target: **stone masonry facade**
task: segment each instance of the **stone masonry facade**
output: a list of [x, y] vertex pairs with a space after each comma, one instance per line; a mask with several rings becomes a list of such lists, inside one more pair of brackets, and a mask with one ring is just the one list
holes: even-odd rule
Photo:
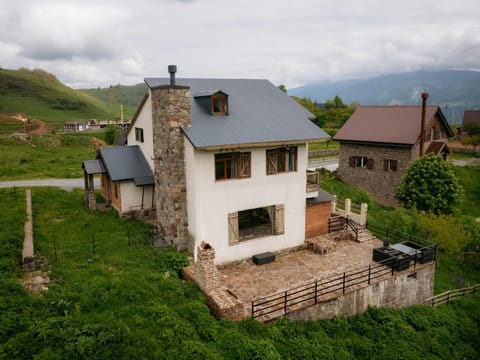
[[155, 196], [159, 234], [179, 250], [187, 250], [193, 253], [193, 240], [188, 231], [187, 204], [184, 138], [181, 128], [191, 126], [190, 91], [188, 87], [172, 85], [166, 85], [151, 90], [155, 173]]
[[[338, 176], [344, 181], [353, 186], [361, 188], [370, 193], [375, 199], [384, 204], [390, 206], [394, 206], [398, 205], [395, 195], [411, 161], [416, 158], [415, 153], [416, 147], [384, 146], [371, 145], [341, 142], [340, 149], [339, 166], [337, 172]], [[351, 157], [365, 157], [372, 160], [372, 165], [370, 169], [366, 167], [351, 167], [349, 162]], [[396, 171], [388, 171], [384, 170], [384, 160], [397, 160]]]

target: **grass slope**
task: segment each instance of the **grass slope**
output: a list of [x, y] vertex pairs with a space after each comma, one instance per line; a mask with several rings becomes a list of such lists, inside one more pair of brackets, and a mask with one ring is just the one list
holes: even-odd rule
[[119, 105], [124, 104], [125, 117], [129, 118], [133, 117], [134, 113], [139, 105], [143, 97], [147, 91], [147, 87], [144, 83], [128, 86], [120, 85], [110, 86], [106, 88], [79, 89], [79, 91], [85, 93], [102, 101], [107, 103]]
[[35, 70], [31, 71], [26, 69], [14, 70], [0, 69], [0, 112], [20, 112], [47, 122], [54, 129], [62, 129], [63, 122], [68, 120], [104, 119], [120, 118], [119, 106], [107, 103], [81, 92], [72, 89], [59, 82], [53, 75], [41, 70]]
[[[33, 189], [33, 202], [36, 251], [47, 258], [51, 269], [49, 290], [40, 298], [26, 293], [18, 280], [24, 216], [24, 195], [19, 191], [15, 198], [10, 189], [2, 189], [0, 214], [3, 224], [0, 228], [0, 359], [120, 359], [143, 358], [174, 359], [453, 359], [477, 359], [480, 355], [480, 297], [474, 296], [447, 306], [433, 308], [418, 306], [400, 310], [371, 308], [364, 314], [347, 319], [342, 318], [315, 322], [295, 322], [283, 320], [264, 325], [248, 319], [237, 323], [216, 320], [210, 315], [205, 298], [194, 284], [178, 279], [178, 269], [187, 262], [185, 256], [172, 250], [154, 249], [145, 244], [149, 229], [139, 222], [120, 220], [114, 212], [98, 213], [86, 210], [81, 191], [68, 192], [52, 189]], [[54, 247], [58, 249], [56, 261]]]

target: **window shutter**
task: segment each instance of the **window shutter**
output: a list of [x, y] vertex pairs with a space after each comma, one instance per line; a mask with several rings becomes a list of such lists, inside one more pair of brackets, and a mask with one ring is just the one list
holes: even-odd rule
[[383, 166], [384, 171], [389, 171], [389, 160], [384, 160], [384, 168]]
[[278, 235], [286, 233], [285, 232], [284, 209], [284, 205], [282, 204], [280, 205], [275, 205], [275, 221], [274, 225], [275, 229], [274, 228], [275, 235]]
[[267, 175], [277, 174], [277, 152], [275, 151], [267, 151]]
[[249, 152], [243, 152], [238, 154], [238, 177], [241, 178], [250, 178], [251, 176], [251, 153]]
[[391, 160], [391, 170], [393, 171], [397, 171], [397, 160]]
[[228, 227], [229, 243], [235, 243], [239, 241], [239, 235], [238, 216], [238, 212], [233, 212], [235, 213], [229, 213], [228, 216]]
[[367, 158], [367, 169], [371, 170], [373, 169], [374, 161], [372, 158]]
[[350, 158], [349, 156], [349, 167], [355, 167], [355, 157], [351, 156]]
[[233, 153], [232, 154], [231, 167], [230, 172], [231, 170], [231, 178], [234, 179], [239, 177], [238, 174], [239, 165], [238, 167], [239, 155], [239, 153], [235, 152]]

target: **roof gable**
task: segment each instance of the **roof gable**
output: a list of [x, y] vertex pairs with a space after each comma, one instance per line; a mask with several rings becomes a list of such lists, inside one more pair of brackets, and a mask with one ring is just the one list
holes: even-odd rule
[[142, 185], [154, 184], [154, 179], [153, 174], [139, 146], [136, 145], [132, 146], [110, 147], [99, 149], [99, 157], [102, 159], [104, 166], [112, 181], [134, 180], [137, 186]]
[[[360, 106], [357, 109], [334, 137], [335, 140], [344, 141], [348, 141], [412, 145], [416, 143], [420, 135], [422, 108], [421, 106]], [[426, 127], [430, 126], [432, 119], [436, 116], [444, 127], [449, 137], [454, 135], [439, 107], [435, 105], [426, 106]]]
[[[190, 87], [192, 125], [188, 128], [182, 128], [185, 134], [194, 147], [199, 148], [231, 147], [280, 142], [305, 142], [325, 140], [330, 137], [326, 133], [309, 120], [313, 115], [267, 80], [251, 79], [182, 79], [176, 78], [176, 84]], [[228, 114], [212, 116], [196, 98], [220, 92], [228, 96]], [[145, 81], [152, 91], [157, 87], [169, 84], [169, 78], [146, 78]]]

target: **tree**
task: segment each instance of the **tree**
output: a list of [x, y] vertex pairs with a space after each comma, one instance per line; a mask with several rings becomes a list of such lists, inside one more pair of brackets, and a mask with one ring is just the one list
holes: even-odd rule
[[397, 199], [407, 208], [415, 207], [419, 210], [431, 212], [437, 214], [442, 213], [446, 214], [451, 213], [456, 202], [461, 194], [462, 189], [455, 175], [451, 165], [438, 156], [433, 154], [429, 154], [411, 163], [396, 195]]
[[117, 128], [113, 125], [108, 125], [105, 130], [105, 142], [110, 145], [113, 145], [115, 142], [118, 132]]
[[473, 152], [476, 153], [476, 149], [480, 144], [480, 135], [472, 135], [462, 139], [461, 142], [464, 145], [472, 145], [473, 147]]
[[278, 87], [278, 89], [286, 93], [287, 93], [287, 90], [284, 84], [280, 84]]

